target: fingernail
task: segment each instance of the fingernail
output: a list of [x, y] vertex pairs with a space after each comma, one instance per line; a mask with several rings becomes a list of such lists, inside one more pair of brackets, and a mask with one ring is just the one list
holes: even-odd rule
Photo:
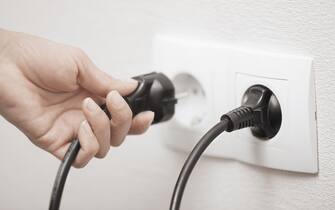
[[91, 112], [95, 112], [99, 111], [99, 106], [93, 101], [94, 100], [90, 98], [86, 98], [84, 102], [86, 108]]
[[116, 91], [111, 91], [108, 95], [108, 97], [112, 105], [113, 106], [115, 107], [113, 108], [119, 109], [117, 108], [121, 108], [123, 107], [125, 102], [121, 95]]

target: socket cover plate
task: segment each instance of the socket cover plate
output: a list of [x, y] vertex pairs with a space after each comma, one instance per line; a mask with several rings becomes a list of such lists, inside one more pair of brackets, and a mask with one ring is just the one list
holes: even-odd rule
[[[234, 108], [240, 106], [242, 95], [248, 87], [257, 84], [265, 85], [272, 90], [279, 100], [281, 105], [283, 118], [280, 130], [276, 136], [267, 141], [259, 140], [252, 135], [249, 129], [245, 129], [220, 135], [205, 152], [205, 155], [232, 159], [265, 167], [290, 171], [309, 173], [318, 173], [316, 114], [314, 75], [312, 69], [312, 59], [308, 57], [273, 53], [232, 47], [219, 43], [186, 40], [170, 36], [159, 35], [154, 38], [153, 61], [154, 71], [163, 72], [171, 78], [181, 74], [189, 74], [198, 80], [201, 85], [205, 95], [205, 102], [201, 104], [203, 113], [200, 121], [198, 112], [197, 103], [188, 108], [183, 107], [183, 113], [178, 112], [178, 106], [183, 106], [182, 99], [178, 105], [175, 118], [161, 127], [162, 138], [167, 146], [174, 149], [189, 152], [204, 133], [218, 121], [221, 115]], [[185, 123], [184, 115], [189, 117], [193, 113], [198, 123]]]

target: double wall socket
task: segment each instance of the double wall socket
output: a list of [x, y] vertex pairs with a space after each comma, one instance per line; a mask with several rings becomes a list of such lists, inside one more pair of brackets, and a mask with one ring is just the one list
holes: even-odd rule
[[312, 59], [307, 57], [271, 53], [228, 47], [222, 44], [186, 40], [165, 36], [157, 36], [154, 41], [153, 64], [155, 71], [163, 72], [173, 79], [176, 87], [177, 94], [185, 94], [185, 98], [179, 100], [176, 109], [176, 113], [173, 120], [165, 124], [162, 129], [162, 137], [166, 145], [172, 148], [189, 152], [202, 135], [218, 121], [221, 115], [241, 105], [242, 96], [249, 87], [256, 84], [261, 84], [271, 89], [279, 100], [282, 111], [282, 125], [276, 136], [269, 140], [261, 140], [253, 136], [249, 129], [244, 129], [231, 133], [225, 133], [218, 137], [210, 147], [206, 150], [205, 155], [233, 159], [261, 166], [284, 170], [309, 173], [318, 173], [315, 93], [314, 78], [312, 67]]

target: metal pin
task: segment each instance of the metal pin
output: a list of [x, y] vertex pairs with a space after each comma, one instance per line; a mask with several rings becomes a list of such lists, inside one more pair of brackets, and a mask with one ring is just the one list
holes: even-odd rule
[[181, 92], [176, 94], [175, 97], [177, 100], [183, 99], [191, 95], [192, 94], [188, 91], [186, 92]]

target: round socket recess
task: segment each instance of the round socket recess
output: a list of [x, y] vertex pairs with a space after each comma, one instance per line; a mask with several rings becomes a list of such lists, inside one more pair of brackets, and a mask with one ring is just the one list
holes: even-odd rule
[[176, 97], [178, 98], [177, 109], [174, 119], [183, 126], [189, 127], [193, 127], [199, 125], [203, 121], [206, 111], [206, 95], [200, 83], [195, 77], [188, 73], [178, 73], [172, 80], [175, 86], [176, 92]]

